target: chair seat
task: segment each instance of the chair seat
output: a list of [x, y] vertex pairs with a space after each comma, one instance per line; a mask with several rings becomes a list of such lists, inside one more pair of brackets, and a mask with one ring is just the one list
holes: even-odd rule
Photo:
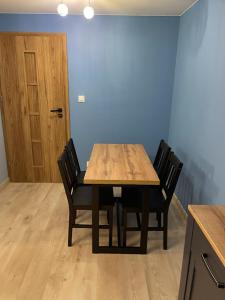
[[[136, 188], [123, 188], [122, 195], [120, 202], [122, 204], [123, 208], [127, 210], [127, 211], [134, 212], [138, 211], [141, 212], [142, 210], [142, 197], [141, 190]], [[163, 211], [165, 208], [165, 199], [161, 190], [160, 189], [152, 188], [154, 189], [150, 189], [150, 193], [149, 200], [148, 205], [149, 203], [149, 211], [152, 212]]]
[[84, 183], [84, 178], [86, 171], [81, 171], [77, 176], [77, 184], [79, 185], [83, 185]]
[[[92, 210], [92, 187], [90, 186], [79, 186], [72, 195], [73, 203], [74, 208], [78, 210]], [[110, 207], [114, 205], [113, 189], [109, 187], [104, 187], [100, 188], [100, 210], [105, 210]]]

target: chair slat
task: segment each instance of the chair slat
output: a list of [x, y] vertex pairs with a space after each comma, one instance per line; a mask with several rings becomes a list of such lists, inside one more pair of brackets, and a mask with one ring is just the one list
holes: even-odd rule
[[163, 140], [161, 140], [159, 145], [155, 159], [153, 165], [161, 181], [163, 174], [164, 170], [167, 160], [169, 154], [171, 149], [167, 143]]

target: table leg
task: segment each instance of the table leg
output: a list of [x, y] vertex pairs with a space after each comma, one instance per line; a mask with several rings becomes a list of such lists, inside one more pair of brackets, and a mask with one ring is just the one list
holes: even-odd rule
[[93, 204], [92, 211], [92, 252], [94, 253], [98, 253], [99, 251], [99, 186], [95, 185], [93, 185], [93, 199], [92, 206]]
[[141, 232], [141, 236], [140, 247], [121, 247], [119, 240], [118, 246], [100, 246], [99, 243], [99, 192], [100, 186], [96, 185], [93, 185], [93, 191], [92, 214], [92, 253], [109, 253], [140, 254], [146, 254], [147, 252], [148, 223], [149, 217], [148, 211], [149, 191], [149, 187], [142, 187], [142, 213]]
[[141, 240], [140, 245], [142, 255], [147, 253], [147, 249], [148, 231], [149, 214], [148, 212], [148, 201], [150, 201], [149, 196], [149, 188], [145, 187], [142, 190], [142, 213], [141, 232]]

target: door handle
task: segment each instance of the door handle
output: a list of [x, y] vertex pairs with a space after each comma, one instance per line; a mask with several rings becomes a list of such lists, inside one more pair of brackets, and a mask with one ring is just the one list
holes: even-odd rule
[[55, 109], [51, 109], [50, 112], [54, 113], [54, 112], [58, 113], [62, 113], [63, 109], [62, 111], [62, 108], [59, 108]]
[[55, 113], [57, 113], [58, 117], [59, 118], [63, 118], [63, 109], [61, 108], [57, 108], [55, 109], [51, 109], [50, 112]]

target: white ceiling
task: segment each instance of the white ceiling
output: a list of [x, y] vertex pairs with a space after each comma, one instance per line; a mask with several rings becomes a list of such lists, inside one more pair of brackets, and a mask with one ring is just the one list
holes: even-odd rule
[[[150, 15], [154, 16], [175, 15], [180, 15], [196, 2], [199, 0], [192, 0], [91, 0], [91, 4], [95, 9], [96, 14], [109, 15], [140, 15], [144, 16]], [[61, 0], [0, 0], [0, 12], [10, 13], [56, 13], [56, 8], [57, 4], [61, 2]], [[81, 14], [84, 7], [88, 2], [88, 0], [63, 0], [68, 5], [70, 14]]]

